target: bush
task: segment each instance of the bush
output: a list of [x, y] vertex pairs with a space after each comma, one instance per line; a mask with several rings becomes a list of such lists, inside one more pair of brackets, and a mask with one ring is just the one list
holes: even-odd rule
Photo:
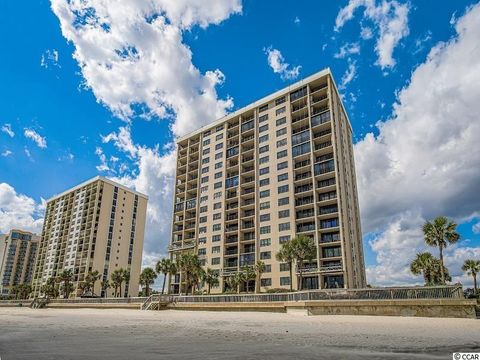
[[[273, 289], [269, 289], [265, 292], [268, 293], [283, 293], [290, 292], [290, 289], [278, 288], [271, 288]], [[293, 289], [292, 292], [295, 292]]]

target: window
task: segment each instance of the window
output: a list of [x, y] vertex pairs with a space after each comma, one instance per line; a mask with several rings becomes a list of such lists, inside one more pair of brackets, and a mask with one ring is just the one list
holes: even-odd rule
[[270, 196], [270, 190], [263, 190], [265, 191], [260, 191], [260, 198], [262, 198]]
[[286, 160], [285, 162], [279, 163], [277, 165], [277, 170], [281, 170], [286, 168], [288, 167], [288, 163]]
[[215, 169], [218, 169], [223, 167], [223, 162], [219, 162], [215, 164]]
[[290, 216], [289, 210], [287, 209], [288, 210], [283, 210], [278, 212], [278, 217], [281, 218], [285, 218]]
[[206, 248], [202, 248], [198, 249], [198, 255], [205, 255], [206, 253]]
[[279, 140], [276, 142], [277, 148], [279, 148], [283, 146], [287, 145], [287, 139], [285, 138], [286, 139]]
[[280, 277], [280, 285], [283, 286], [290, 285], [290, 277]]
[[208, 172], [209, 171], [209, 167], [208, 166], [206, 167], [201, 169], [201, 173], [204, 174]]
[[222, 187], [222, 182], [220, 181], [221, 182], [216, 182], [214, 185], [214, 189], [217, 189]]
[[220, 253], [220, 246], [216, 246], [212, 247], [212, 254], [216, 254]]
[[260, 245], [261, 247], [266, 246], [270, 246], [271, 244], [271, 239], [269, 238], [267, 239], [261, 239], [260, 241]]
[[213, 214], [213, 220], [217, 220], [221, 219], [221, 213], [215, 213], [217, 214]]
[[285, 128], [281, 128], [283, 129], [280, 129], [276, 131], [276, 135], [277, 137], [280, 136], [285, 135], [287, 133], [287, 129]]
[[307, 93], [307, 88], [306, 86], [298, 90], [294, 91], [290, 93], [290, 101], [294, 101], [306, 95]]
[[287, 263], [281, 263], [280, 266], [280, 271], [289, 271], [290, 269], [290, 265]]
[[287, 150], [284, 150], [277, 152], [277, 159], [279, 159], [287, 156]]
[[220, 202], [216, 203], [215, 203], [213, 207], [214, 210], [220, 209], [222, 207], [222, 203]]
[[266, 202], [264, 202], [260, 203], [260, 210], [269, 209], [270, 207], [270, 202], [268, 201]]
[[275, 105], [277, 106], [285, 102], [286, 101], [286, 97], [284, 96], [282, 97], [281, 97], [275, 100]]
[[215, 257], [217, 258], [213, 258], [212, 257], [211, 262], [212, 265], [216, 265], [220, 264], [220, 257]]
[[278, 187], [278, 192], [279, 194], [282, 193], [288, 192], [289, 188], [289, 187], [288, 183], [287, 185], [283, 185]]
[[264, 227], [260, 227], [260, 234], [269, 234], [271, 231], [271, 227], [269, 226], [262, 226]]
[[206, 237], [202, 237], [198, 239], [199, 244], [205, 244], [207, 240]]
[[[215, 150], [217, 150], [222, 149], [224, 145], [222, 144], [224, 143], [218, 143], [217, 145], [216, 143]], [[222, 134], [221, 134], [222, 136], [224, 135]]]
[[267, 133], [266, 135], [264, 135], [260, 137], [259, 138], [259, 143], [261, 143], [267, 141], [268, 141], [269, 137]]
[[214, 231], [218, 231], [221, 230], [221, 224], [215, 224], [212, 226], [212, 230]]
[[221, 240], [221, 235], [213, 235], [212, 238], [212, 242], [217, 242]]
[[339, 222], [338, 218], [332, 218], [334, 219], [322, 220], [320, 223], [320, 228], [322, 229], [326, 228], [337, 227], [339, 226]]
[[207, 139], [203, 141], [203, 146], [206, 146], [210, 144], [210, 139]]
[[259, 171], [259, 175], [264, 175], [269, 173], [269, 167], [263, 167], [265, 168], [261, 168]]
[[280, 115], [286, 112], [286, 107], [284, 106], [282, 107], [277, 109], [275, 113], [276, 113], [276, 116]]
[[[300, 145], [294, 146], [292, 149], [292, 157], [294, 157], [310, 152], [311, 147], [310, 146], [310, 142], [308, 142]], [[324, 164], [319, 164], [322, 165]], [[317, 176], [317, 173], [316, 174]]]
[[207, 212], [208, 210], [208, 206], [203, 206], [201, 207], [200, 207], [199, 211], [200, 213]]
[[209, 157], [205, 157], [207, 158], [202, 159], [202, 164], [206, 164], [209, 163]]
[[261, 154], [265, 152], [269, 151], [269, 145], [266, 145], [259, 148], [259, 153]]
[[281, 174], [277, 176], [277, 181], [279, 182], [283, 181], [288, 180], [288, 173], [283, 173], [285, 174]]
[[[216, 137], [216, 141], [221, 140], [223, 138], [223, 134], [218, 134]], [[220, 145], [220, 144], [217, 144], [217, 146]], [[221, 144], [222, 146], [223, 144], [224, 143]]]
[[218, 152], [215, 156], [215, 160], [217, 160], [221, 158], [222, 158], [223, 154], [221, 151], [219, 154]]
[[282, 244], [286, 243], [287, 242], [291, 239], [291, 236], [289, 235], [285, 235], [287, 236], [280, 236], [279, 239], [279, 243]]
[[259, 123], [263, 122], [267, 120], [268, 120], [268, 114], [266, 114], [259, 117]]
[[284, 197], [286, 198], [282, 198], [278, 199], [278, 205], [280, 206], [289, 204], [289, 197]]
[[259, 181], [259, 185], [260, 187], [264, 186], [269, 185], [270, 181], [269, 182], [269, 178], [265, 178], [267, 179], [263, 179]]
[[268, 130], [268, 124], [267, 124], [265, 125], [264, 125], [260, 127], [259, 128], [259, 133], [263, 132], [264, 131]]
[[267, 278], [265, 279], [261, 279], [261, 286], [265, 287], [266, 286], [271, 286], [272, 280], [271, 282], [271, 278]]
[[200, 203], [204, 202], [208, 200], [208, 196], [204, 196], [200, 197]]
[[223, 124], [216, 126], [215, 132], [216, 131], [217, 132], [222, 130], [224, 128], [224, 124]]
[[290, 223], [288, 222], [286, 223], [280, 223], [279, 226], [279, 231], [285, 231], [290, 230]]
[[202, 234], [207, 232], [207, 228], [205, 227], [199, 227], [199, 234]]
[[270, 221], [270, 214], [264, 214], [260, 215], [260, 222], [266, 221]]
[[269, 156], [264, 156], [263, 158], [262, 156], [259, 160], [259, 164], [263, 164], [268, 162], [269, 160]]
[[220, 198], [222, 195], [222, 191], [217, 191], [219, 192], [215, 192], [214, 195], [214, 199]]
[[341, 256], [341, 250], [340, 246], [336, 246], [338, 247], [326, 247], [322, 249], [322, 257], [326, 258], [331, 257], [337, 257]]
[[284, 118], [281, 118], [277, 120], [276, 121], [276, 126], [280, 126], [284, 124], [286, 124], [286, 117], [282, 117]]
[[268, 110], [269, 107], [268, 104], [266, 104], [260, 107], [259, 108], [259, 112], [262, 112]]
[[214, 178], [217, 179], [222, 177], [223, 173], [221, 172], [217, 172], [216, 174], [215, 172]]
[[208, 147], [206, 150], [205, 148], [202, 152], [202, 155], [206, 155], [210, 153], [210, 149]]
[[209, 178], [208, 176], [205, 176], [201, 178], [201, 183], [205, 183], [208, 182]]

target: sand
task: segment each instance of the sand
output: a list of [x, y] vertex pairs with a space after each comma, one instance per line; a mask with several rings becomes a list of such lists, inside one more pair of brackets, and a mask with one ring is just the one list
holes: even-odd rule
[[0, 308], [0, 360], [21, 359], [229, 359], [441, 359], [451, 359], [453, 352], [480, 351], [480, 320], [466, 319], [414, 318], [359, 316], [304, 316], [288, 314], [247, 312], [154, 311], [91, 309], [56, 309]]

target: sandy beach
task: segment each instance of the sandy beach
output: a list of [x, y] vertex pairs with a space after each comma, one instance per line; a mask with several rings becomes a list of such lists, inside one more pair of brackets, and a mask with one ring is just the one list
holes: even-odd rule
[[0, 308], [0, 356], [1, 360], [22, 359], [226, 359], [439, 359], [451, 359], [453, 352], [480, 351], [480, 321], [471, 319], [456, 319], [354, 316], [307, 316], [273, 313], [239, 312], [146, 311], [134, 310], [59, 309]]

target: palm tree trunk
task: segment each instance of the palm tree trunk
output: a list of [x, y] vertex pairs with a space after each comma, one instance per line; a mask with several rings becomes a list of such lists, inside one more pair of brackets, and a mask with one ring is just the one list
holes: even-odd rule
[[477, 284], [476, 273], [472, 273], [473, 278], [474, 282], [474, 294], [477, 295]]
[[290, 292], [294, 291], [293, 290], [293, 282], [292, 265], [293, 265], [291, 261], [289, 264], [290, 280]]
[[164, 294], [164, 290], [165, 286], [167, 273], [164, 273], [164, 278], [162, 288], [162, 295]]
[[208, 295], [210, 295], [210, 283], [207, 283], [207, 287]]
[[440, 268], [441, 274], [442, 285], [443, 284], [445, 284], [445, 275], [444, 270], [443, 253], [443, 247], [441, 244], [439, 247], [439, 255], [441, 266], [441, 270]]

